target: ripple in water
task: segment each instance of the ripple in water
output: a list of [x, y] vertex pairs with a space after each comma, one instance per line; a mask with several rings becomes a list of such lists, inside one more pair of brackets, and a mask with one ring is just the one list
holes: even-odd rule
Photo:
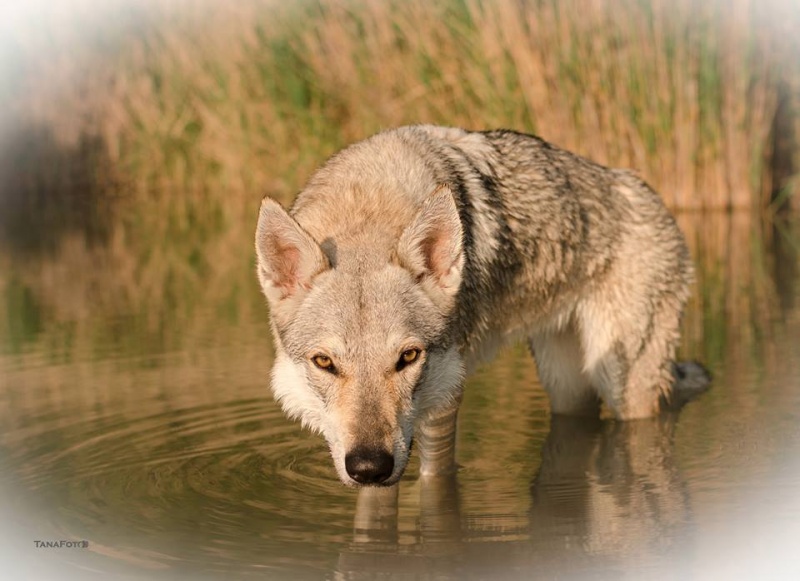
[[[128, 418], [112, 413], [89, 414], [79, 409], [65, 422], [63, 414], [38, 414], [34, 421], [23, 421], [2, 435], [4, 479], [21, 496], [27, 513], [37, 513], [35, 538], [87, 539], [96, 555], [151, 570], [172, 569], [180, 561], [180, 569], [224, 573], [287, 567], [297, 569], [299, 555], [310, 571], [331, 562], [323, 547], [343, 542], [352, 529], [353, 492], [342, 487], [333, 470], [328, 451], [321, 439], [300, 431], [298, 425], [288, 422], [263, 389], [263, 397], [195, 406]], [[306, 543], [311, 530], [320, 545], [311, 550]]]

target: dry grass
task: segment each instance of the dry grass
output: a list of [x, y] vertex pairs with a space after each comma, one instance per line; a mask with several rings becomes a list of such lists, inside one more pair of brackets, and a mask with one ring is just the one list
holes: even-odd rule
[[[0, 253], [0, 296], [5, 297], [10, 316], [0, 336], [95, 345], [97, 349], [180, 349], [235, 338], [239, 322], [267, 318], [253, 274], [251, 238], [258, 201], [265, 192], [288, 201], [320, 160], [343, 145], [386, 127], [414, 122], [525, 129], [604, 163], [637, 168], [675, 208], [764, 207], [776, 187], [770, 169], [778, 105], [782, 104], [782, 135], [800, 135], [800, 14], [777, 2], [421, 0], [244, 1], [227, 3], [146, 0], [123, 9], [86, 0], [15, 28], [16, 82], [0, 87], [0, 130], [21, 138], [0, 142], [0, 202], [16, 197], [52, 205], [53, 223], [14, 222], [29, 230], [33, 242], [52, 237], [52, 246], [44, 257], [18, 251]], [[741, 268], [765, 264], [745, 254], [703, 268], [693, 327], [687, 330], [692, 353], [736, 340], [758, 343], [775, 309], [768, 276]], [[92, 206], [116, 189], [82, 182], [98, 176], [105, 183], [127, 184], [110, 209], [92, 213], [100, 244], [89, 241], [72, 221], [56, 231], [50, 227], [81, 197]], [[18, 332], [10, 327], [27, 318], [44, 327]], [[79, 184], [65, 185], [63, 168], [73, 168]], [[136, 323], [121, 334], [119, 313]], [[690, 231], [705, 228], [704, 219], [682, 225]], [[751, 236], [758, 220], [748, 221], [740, 236]], [[735, 328], [751, 328], [751, 336], [733, 333]]]
[[[312, 169], [331, 151], [385, 127], [418, 122], [432, 122], [476, 128], [507, 127], [536, 132], [549, 140], [606, 164], [636, 168], [657, 187], [672, 208], [763, 207], [779, 184], [772, 184], [770, 169], [780, 86], [791, 94], [800, 86], [799, 59], [800, 16], [782, 2], [661, 0], [616, 2], [580, 0], [521, 2], [509, 0], [323, 0], [289, 3], [250, 0], [226, 4], [188, 1], [132, 4], [126, 17], [138, 25], [92, 26], [104, 34], [53, 33], [29, 50], [32, 64], [25, 79], [20, 116], [53, 129], [63, 143], [75, 142], [81, 134], [100, 135], [122, 177], [139, 191], [222, 189], [228, 206], [233, 192], [245, 192], [247, 204], [266, 191], [288, 200]], [[68, 16], [98, 23], [94, 3], [83, 3]], [[63, 14], [45, 23], [60, 32]]]

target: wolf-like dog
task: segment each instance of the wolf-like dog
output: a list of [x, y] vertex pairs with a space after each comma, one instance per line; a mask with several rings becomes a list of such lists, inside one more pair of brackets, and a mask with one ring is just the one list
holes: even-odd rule
[[464, 376], [507, 343], [527, 340], [554, 414], [598, 415], [601, 399], [618, 420], [649, 417], [680, 400], [679, 384], [702, 388], [709, 381], [701, 365], [673, 363], [693, 269], [684, 237], [657, 194], [632, 172], [602, 166], [527, 134], [505, 130], [478, 132], [420, 124], [386, 131], [341, 150], [314, 173], [289, 212], [269, 197], [262, 201], [255, 238], [258, 277], [269, 304], [276, 355], [272, 373], [272, 391], [286, 413], [326, 437], [339, 478], [347, 485], [393, 485], [403, 476], [413, 440], [418, 444], [423, 475], [453, 471], [456, 418]]

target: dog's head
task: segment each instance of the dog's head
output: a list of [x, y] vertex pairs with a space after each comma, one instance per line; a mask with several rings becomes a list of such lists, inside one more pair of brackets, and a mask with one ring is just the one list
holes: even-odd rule
[[276, 202], [268, 198], [262, 203], [256, 235], [259, 279], [269, 302], [276, 345], [276, 359], [272, 376], [272, 390], [286, 413], [326, 437], [340, 479], [347, 485], [392, 485], [400, 479], [408, 461], [415, 424], [426, 415], [453, 404], [460, 394], [463, 366], [450, 337], [449, 326], [461, 281], [463, 265], [462, 228], [455, 202], [448, 187], [434, 191], [403, 230], [386, 259], [361, 266], [360, 257], [375, 255], [368, 246], [351, 249], [353, 258], [346, 269], [328, 247], [328, 252]]

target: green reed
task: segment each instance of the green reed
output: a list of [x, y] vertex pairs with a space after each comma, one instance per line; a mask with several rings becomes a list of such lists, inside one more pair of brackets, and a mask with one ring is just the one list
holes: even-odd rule
[[[98, 35], [59, 33], [60, 20], [46, 21], [52, 35], [32, 48], [18, 107], [22, 115], [61, 134], [99, 135], [121, 180], [138, 191], [186, 190], [215, 186], [228, 203], [232, 194], [250, 201], [269, 191], [287, 201], [324, 156], [351, 141], [393, 125], [421, 122], [452, 124], [471, 128], [508, 127], [535, 132], [554, 142], [608, 164], [634, 167], [656, 186], [672, 208], [759, 207], [782, 185], [769, 183], [779, 85], [800, 88], [796, 41], [779, 34], [779, 26], [800, 33], [800, 17], [779, 4], [737, 0], [732, 3], [652, 0], [615, 2], [475, 0], [318, 0], [289, 3], [251, 0], [233, 5], [197, 2], [145, 3], [129, 9], [138, 25], [115, 28], [116, 38], [97, 22]], [[66, 58], [70, 74], [50, 75]], [[68, 50], [77, 57], [51, 58]]]
[[[16, 30], [14, 82], [4, 86], [0, 127], [7, 129], [0, 151], [0, 189], [37, 203], [26, 206], [25, 221], [0, 207], [0, 227], [22, 223], [28, 239], [25, 253], [13, 244], [0, 253], [0, 292], [9, 297], [7, 333], [17, 338], [14, 316], [38, 311], [37, 338], [51, 330], [64, 340], [100, 346], [123, 340], [161, 350], [235, 337], [237, 322], [267, 317], [253, 274], [251, 240], [259, 198], [268, 193], [288, 203], [314, 168], [338, 148], [386, 127], [419, 122], [459, 125], [470, 128], [508, 127], [531, 132], [604, 163], [638, 169], [674, 209], [759, 208], [781, 192], [777, 205], [791, 198], [791, 186], [773, 183], [771, 171], [776, 131], [800, 135], [796, 103], [800, 85], [800, 15], [780, 5], [746, 0], [707, 3], [628, 0], [622, 2], [473, 0], [307, 0], [300, 2], [252, 0], [226, 4], [190, 1], [131, 3], [122, 17], [94, 2], [77, 3], [70, 11], [51, 14]], [[724, 311], [713, 306], [721, 293], [751, 293], [730, 287], [730, 277], [755, 290], [752, 275], [708, 265], [696, 318], [708, 307], [708, 323], [695, 329], [697, 339], [711, 332], [721, 344], [707, 344], [717, 358], [726, 347]], [[124, 334], [109, 321], [121, 311], [136, 320]], [[223, 337], [213, 318], [197, 316], [210, 310], [232, 324]], [[781, 94], [789, 96], [779, 129], [773, 128]], [[91, 237], [79, 219], [92, 215]]]

